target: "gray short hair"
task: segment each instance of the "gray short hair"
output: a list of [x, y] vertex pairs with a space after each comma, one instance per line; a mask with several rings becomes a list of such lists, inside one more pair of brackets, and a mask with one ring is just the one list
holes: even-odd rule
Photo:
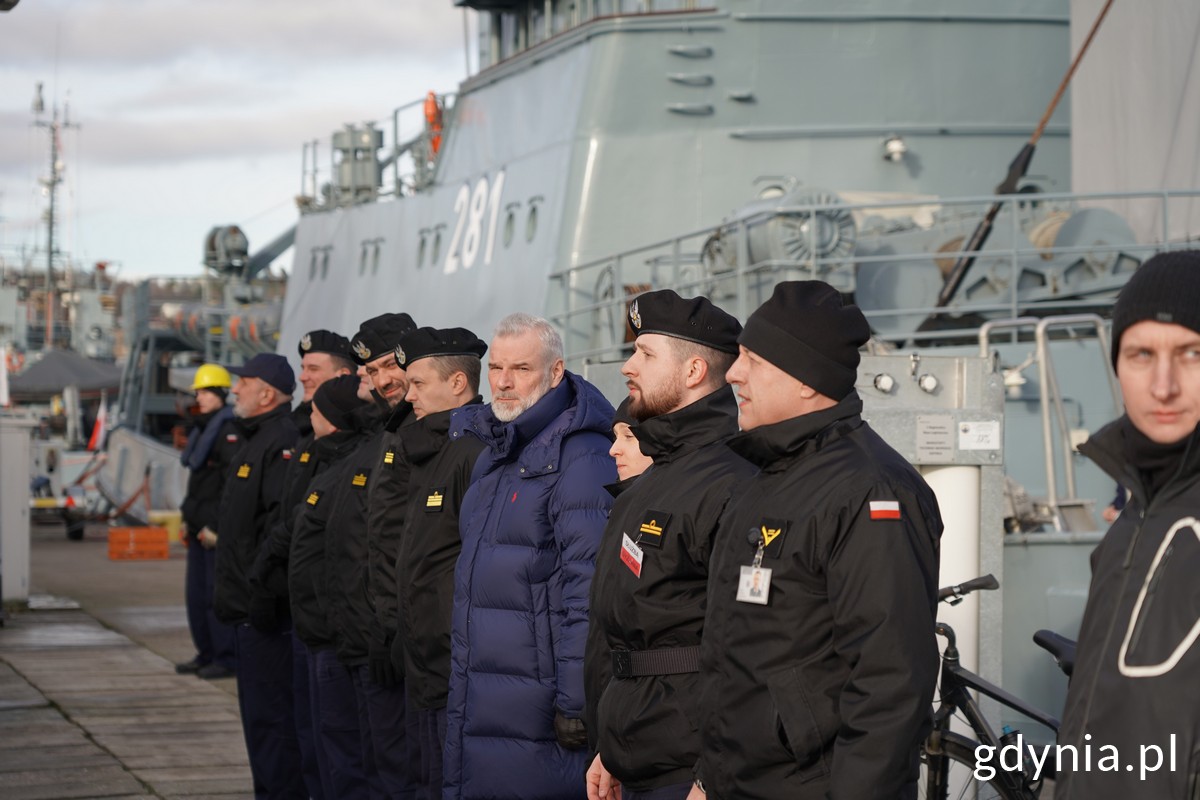
[[546, 361], [547, 370], [556, 361], [563, 359], [563, 344], [561, 336], [547, 320], [522, 312], [517, 312], [504, 317], [497, 325], [493, 334], [495, 338], [517, 336], [533, 332], [541, 342]]

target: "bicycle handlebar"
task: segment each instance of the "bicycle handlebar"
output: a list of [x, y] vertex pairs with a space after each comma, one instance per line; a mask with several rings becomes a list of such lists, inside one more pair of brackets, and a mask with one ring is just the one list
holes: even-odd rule
[[938, 602], [947, 602], [953, 606], [961, 601], [963, 597], [977, 590], [994, 590], [999, 588], [999, 583], [991, 573], [957, 585], [941, 588], [938, 593]]

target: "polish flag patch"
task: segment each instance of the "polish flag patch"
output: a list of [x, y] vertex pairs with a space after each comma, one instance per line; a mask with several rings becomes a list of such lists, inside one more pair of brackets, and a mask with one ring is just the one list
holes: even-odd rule
[[869, 507], [870, 519], [875, 520], [879, 520], [892, 519], [897, 520], [901, 518], [900, 509], [900, 505], [898, 501], [869, 501]]

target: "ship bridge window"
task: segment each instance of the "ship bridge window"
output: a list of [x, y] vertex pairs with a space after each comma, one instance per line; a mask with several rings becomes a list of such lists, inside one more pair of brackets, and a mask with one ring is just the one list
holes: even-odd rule
[[318, 265], [318, 255], [315, 250], [311, 253], [310, 264], [310, 271], [309, 280], [316, 280]]
[[324, 280], [328, 277], [330, 256], [328, 248], [323, 253], [321, 263], [321, 279]]
[[710, 8], [714, 4], [697, 0], [515, 0], [506, 4], [510, 10], [496, 11], [494, 0], [458, 0], [459, 4], [479, 9], [480, 45], [480, 64], [485, 67], [507, 59], [556, 35], [597, 18]]
[[373, 248], [371, 272], [374, 275], [378, 274], [380, 265], [381, 251], [381, 245], [378, 241]]

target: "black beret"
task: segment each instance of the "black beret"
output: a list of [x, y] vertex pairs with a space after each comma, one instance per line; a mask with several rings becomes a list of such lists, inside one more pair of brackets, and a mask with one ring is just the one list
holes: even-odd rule
[[1200, 250], [1183, 250], [1156, 254], [1138, 268], [1120, 292], [1112, 312], [1111, 358], [1115, 369], [1117, 362], [1121, 337], [1128, 327], [1142, 321], [1154, 321], [1175, 324], [1200, 332]]
[[437, 329], [430, 327], [422, 327], [408, 332], [403, 335], [394, 350], [397, 363], [404, 367], [420, 359], [433, 356], [473, 356], [481, 359], [488, 346], [472, 332], [464, 328]]
[[844, 304], [841, 295], [830, 285], [821, 281], [792, 281], [778, 284], [771, 298], [750, 315], [739, 339], [740, 343], [782, 370], [831, 399], [842, 401], [853, 389], [860, 359], [859, 348], [870, 339], [870, 327], [858, 306]]
[[312, 403], [331, 424], [339, 430], [355, 430], [358, 426], [353, 412], [369, 402], [359, 398], [357, 392], [361, 380], [355, 375], [340, 375], [323, 382], [313, 397]]
[[417, 327], [408, 313], [386, 313], [363, 322], [351, 342], [351, 348], [355, 362], [361, 365], [375, 360], [393, 352], [401, 337]]
[[671, 290], [660, 290], [642, 294], [634, 300], [629, 309], [629, 323], [636, 337], [646, 333], [660, 334], [695, 342], [728, 353], [738, 353], [738, 336], [743, 328], [737, 319], [713, 304], [706, 297], [683, 298]]
[[301, 358], [310, 353], [325, 353], [341, 357], [349, 360], [353, 359], [349, 340], [339, 334], [322, 329], [312, 331], [301, 337], [298, 346], [298, 351]]

